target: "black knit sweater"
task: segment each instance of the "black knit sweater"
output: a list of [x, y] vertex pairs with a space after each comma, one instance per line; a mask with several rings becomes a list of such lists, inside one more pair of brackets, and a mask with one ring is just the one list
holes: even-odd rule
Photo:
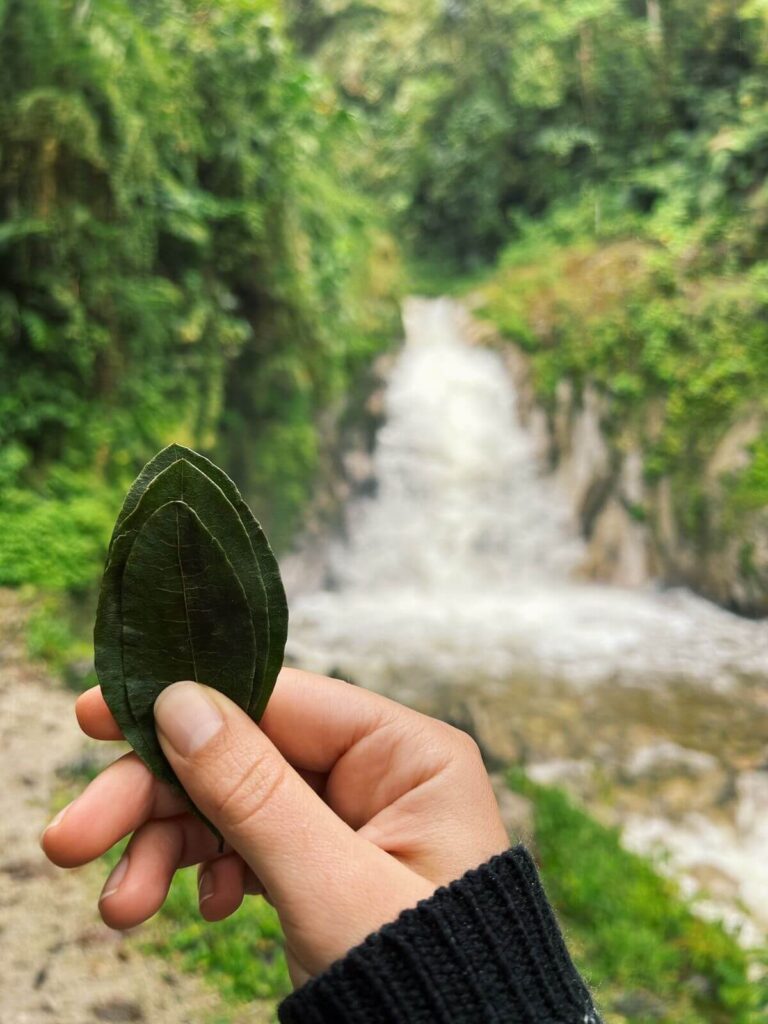
[[592, 1000], [571, 960], [531, 858], [521, 845], [494, 858], [405, 912], [286, 999], [278, 1009], [281, 1024], [600, 1024]]

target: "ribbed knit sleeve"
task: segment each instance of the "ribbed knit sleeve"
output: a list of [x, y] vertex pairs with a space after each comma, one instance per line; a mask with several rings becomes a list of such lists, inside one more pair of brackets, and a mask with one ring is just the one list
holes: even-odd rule
[[286, 999], [278, 1009], [281, 1024], [477, 1024], [600, 1024], [592, 1000], [571, 960], [529, 853], [520, 845], [484, 864], [399, 916]]

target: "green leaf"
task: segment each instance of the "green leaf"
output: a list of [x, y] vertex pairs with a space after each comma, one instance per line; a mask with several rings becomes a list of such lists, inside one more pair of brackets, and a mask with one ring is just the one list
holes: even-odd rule
[[227, 555], [244, 589], [250, 610], [256, 645], [256, 656], [253, 680], [245, 707], [250, 712], [259, 703], [265, 683], [266, 658], [269, 648], [269, 618], [266, 595], [258, 563], [247, 533], [234, 507], [217, 485], [185, 458], [179, 458], [149, 482], [131, 513], [121, 520], [119, 527], [121, 535], [131, 533], [135, 536], [152, 514], [169, 501], [181, 500], [193, 508], [204, 526], [227, 550]]
[[255, 654], [255, 643], [249, 606], [243, 589], [221, 545], [204, 526], [194, 511], [181, 501], [171, 501], [150, 516], [133, 542], [123, 575], [121, 616], [124, 684], [132, 714], [149, 754], [150, 768], [172, 781], [173, 775], [156, 738], [152, 708], [157, 697], [164, 687], [180, 679], [193, 679], [220, 690], [241, 706], [246, 708], [251, 692]]
[[129, 491], [115, 526], [101, 588], [94, 633], [97, 672], [104, 697], [123, 733], [147, 766], [160, 777], [179, 785], [157, 742], [152, 707], [162, 688], [180, 679], [192, 679], [221, 690], [257, 720], [263, 712], [281, 666], [287, 628], [287, 606], [277, 564], [264, 534], [233, 482], [209, 460], [186, 448], [172, 444], [148, 463]]
[[234, 483], [224, 471], [199, 453], [178, 444], [172, 444], [161, 451], [144, 467], [129, 491], [117, 520], [112, 543], [122, 530], [122, 525], [136, 508], [147, 488], [156, 477], [180, 459], [185, 459], [203, 473], [222, 491], [236, 511], [247, 534], [257, 560], [266, 597], [267, 611], [267, 638], [264, 656], [264, 673], [261, 692], [256, 694], [250, 712], [256, 721], [261, 717], [281, 667], [288, 630], [288, 608], [278, 564], [263, 530]]

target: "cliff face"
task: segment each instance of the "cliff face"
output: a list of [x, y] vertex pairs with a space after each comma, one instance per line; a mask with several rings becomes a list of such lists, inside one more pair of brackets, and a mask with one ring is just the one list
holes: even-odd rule
[[537, 440], [542, 455], [559, 478], [588, 546], [582, 572], [588, 578], [634, 587], [655, 579], [674, 585], [683, 584], [721, 605], [754, 617], [768, 616], [768, 507], [733, 513], [731, 481], [751, 463], [750, 447], [766, 428], [765, 415], [750, 409], [732, 423], [713, 448], [702, 473], [696, 474], [695, 495], [683, 459], [678, 471], [653, 479], [646, 469], [646, 445], [659, 431], [663, 409], [652, 404], [645, 412], [644, 422], [617, 430], [610, 399], [591, 382], [577, 390], [567, 378], [560, 381], [553, 402], [541, 403], [534, 388], [529, 357], [515, 344], [499, 336], [488, 324], [471, 321], [467, 327], [475, 342], [492, 345], [502, 352], [519, 392], [521, 414]]

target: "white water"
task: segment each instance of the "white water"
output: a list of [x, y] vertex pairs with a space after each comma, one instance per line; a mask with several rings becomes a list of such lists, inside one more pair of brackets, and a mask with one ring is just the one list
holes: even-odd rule
[[[688, 893], [701, 889], [702, 866], [716, 879], [723, 875], [730, 895], [700, 903], [701, 913], [723, 919], [740, 930], [744, 944], [758, 944], [768, 930], [768, 859], [764, 858], [768, 773], [740, 768], [725, 748], [738, 720], [742, 679], [768, 676], [768, 625], [740, 619], [686, 591], [631, 590], [574, 581], [582, 550], [569, 515], [567, 500], [538, 462], [534, 444], [518, 420], [514, 387], [498, 355], [465, 342], [458, 308], [448, 300], [411, 300], [405, 308], [406, 342], [387, 388], [385, 423], [378, 436], [374, 459], [378, 493], [349, 507], [347, 539], [329, 550], [325, 587], [301, 588], [301, 559], [292, 592], [289, 654], [303, 667], [345, 675], [401, 699], [421, 702], [434, 686], [493, 693], [502, 730], [524, 728], [526, 692], [549, 733], [573, 735], [564, 779], [557, 760], [529, 766], [569, 785], [577, 778], [573, 765], [621, 788], [633, 740], [666, 750], [675, 737], [694, 749], [713, 697], [719, 701], [722, 735], [719, 756], [737, 794], [724, 805], [716, 793], [707, 812], [664, 814], [664, 777], [632, 811], [619, 813], [627, 846], [650, 853], [660, 846], [667, 855], [661, 869], [673, 871]], [[571, 729], [570, 720], [553, 717], [545, 688], [551, 684], [581, 697], [587, 710], [591, 694], [599, 694], [594, 742]], [[624, 685], [641, 688], [651, 712], [642, 726], [630, 720], [620, 699]], [[686, 765], [713, 761], [713, 757], [679, 747]], [[755, 718], [755, 746], [761, 746], [764, 718]], [[676, 699], [681, 710], [673, 726], [666, 718]]]
[[631, 590], [572, 581], [582, 553], [564, 498], [539, 466], [532, 440], [519, 422], [513, 385], [496, 353], [469, 345], [460, 335], [456, 306], [449, 300], [411, 300], [405, 308], [406, 342], [386, 392], [386, 423], [379, 433], [375, 455], [377, 496], [357, 502], [348, 511], [348, 540], [329, 552], [329, 587], [293, 594], [290, 651], [299, 663], [320, 668], [340, 664], [359, 674], [419, 667], [433, 679], [506, 678], [524, 668], [582, 684], [609, 680], [647, 685], [681, 677], [724, 689], [741, 676], [768, 672], [768, 626], [738, 618], [685, 591]]

